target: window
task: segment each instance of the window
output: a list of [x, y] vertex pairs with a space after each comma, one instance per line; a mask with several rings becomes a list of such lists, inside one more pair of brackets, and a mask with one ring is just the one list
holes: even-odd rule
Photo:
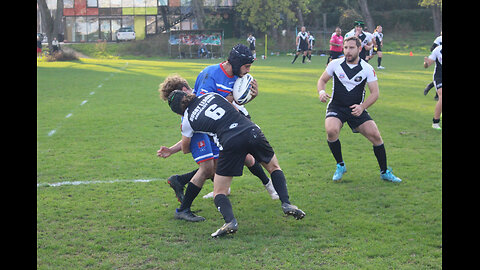
[[64, 0], [64, 8], [74, 8], [74, 0]]
[[87, 7], [90, 8], [97, 8], [98, 6], [98, 0], [87, 0]]

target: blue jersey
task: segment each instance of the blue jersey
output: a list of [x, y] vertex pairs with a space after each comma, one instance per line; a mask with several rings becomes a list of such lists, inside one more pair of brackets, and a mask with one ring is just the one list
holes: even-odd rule
[[194, 88], [194, 92], [197, 96], [201, 96], [206, 93], [210, 93], [212, 92], [217, 93], [224, 97], [228, 96], [233, 90], [233, 86], [238, 76], [234, 75], [232, 76], [228, 75], [226, 71], [222, 68], [222, 63], [206, 67], [205, 69], [201, 71], [196, 80]]

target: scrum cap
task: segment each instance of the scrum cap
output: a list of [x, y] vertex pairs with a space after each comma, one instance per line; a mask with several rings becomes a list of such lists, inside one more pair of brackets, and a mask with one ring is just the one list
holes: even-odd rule
[[254, 62], [254, 58], [252, 53], [248, 47], [242, 44], [236, 44], [232, 49], [229, 55], [228, 61], [232, 66], [233, 74], [239, 76], [241, 66], [242, 66], [246, 64], [250, 64]]
[[184, 114], [184, 110], [182, 108], [182, 100], [185, 95], [186, 97], [186, 93], [180, 90], [173, 90], [169, 95], [167, 99], [168, 101], [168, 103], [172, 111], [178, 114], [182, 115]]

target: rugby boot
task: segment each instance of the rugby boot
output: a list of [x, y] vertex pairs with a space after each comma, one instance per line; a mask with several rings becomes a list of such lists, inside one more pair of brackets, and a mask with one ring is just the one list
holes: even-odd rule
[[238, 224], [236, 219], [234, 217], [233, 220], [230, 222], [225, 224], [215, 232], [210, 235], [214, 238], [215, 238], [229, 234], [231, 234], [236, 233], [236, 232], [238, 229]]
[[336, 170], [333, 176], [332, 180], [334, 181], [338, 181], [342, 179], [343, 175], [343, 174], [347, 172], [345, 164], [343, 166], [339, 164], [336, 165]]
[[174, 217], [176, 218], [174, 219], [182, 219], [187, 221], [194, 222], [204, 221], [205, 219], [206, 218], [193, 214], [189, 208], [186, 209], [180, 212], [178, 209], [176, 209]]
[[184, 195], [184, 186], [182, 186], [178, 180], [179, 175], [171, 175], [167, 180], [167, 181], [170, 186], [174, 191], [177, 199], [180, 203], [183, 203]]
[[380, 176], [382, 180], [388, 181], [396, 183], [400, 183], [402, 180], [394, 175], [393, 176], [392, 169], [390, 168], [388, 169], [387, 169], [385, 173], [381, 173]]
[[300, 209], [297, 206], [289, 204], [285, 202], [281, 204], [283, 212], [287, 215], [290, 215], [294, 217], [294, 218], [298, 220], [303, 218], [305, 215], [305, 213]]

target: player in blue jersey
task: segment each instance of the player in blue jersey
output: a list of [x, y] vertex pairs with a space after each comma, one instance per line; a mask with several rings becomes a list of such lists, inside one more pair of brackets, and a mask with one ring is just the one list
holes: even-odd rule
[[[212, 179], [215, 168], [215, 162], [218, 158], [219, 149], [213, 141], [211, 137], [203, 133], [196, 133], [192, 136], [189, 148], [193, 157], [199, 165], [199, 169], [182, 175], [174, 175], [169, 178], [168, 182], [175, 192], [178, 200], [181, 202], [180, 208], [176, 210], [175, 217], [181, 219], [192, 221], [200, 221], [204, 219], [191, 213], [190, 208], [191, 204], [202, 188], [204, 181], [208, 178]], [[228, 61], [207, 67], [198, 75], [193, 92], [198, 96], [211, 92], [217, 93], [225, 97], [231, 95], [232, 88], [236, 79], [244, 75], [250, 71], [250, 67], [253, 62], [252, 54], [246, 46], [238, 44], [231, 51]], [[278, 195], [275, 190], [271, 181], [265, 173], [259, 163], [249, 154], [245, 160], [245, 164], [253, 174], [261, 180], [272, 199], [278, 199]], [[182, 90], [187, 93], [192, 91], [185, 80], [178, 76], [172, 80], [168, 78], [161, 85], [159, 90], [162, 94], [162, 98], [165, 100], [169, 93], [175, 90]], [[157, 155], [165, 158], [181, 150], [181, 145], [178, 143], [170, 148], [163, 146], [157, 151]], [[255, 80], [252, 83], [252, 95], [255, 97], [258, 93], [258, 86]], [[242, 106], [236, 106], [247, 118], [250, 118], [246, 109]], [[182, 190], [188, 182], [187, 188], [184, 195]]]

